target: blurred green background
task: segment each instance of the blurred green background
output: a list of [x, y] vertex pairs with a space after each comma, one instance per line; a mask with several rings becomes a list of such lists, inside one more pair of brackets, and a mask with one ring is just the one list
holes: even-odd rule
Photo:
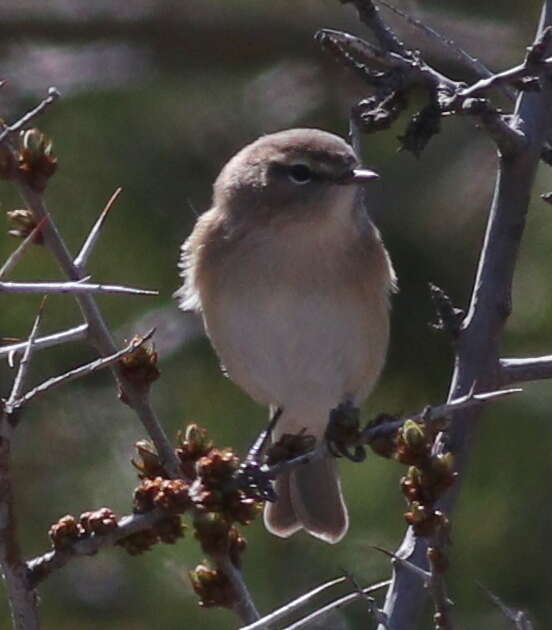
[[[47, 201], [73, 251], [77, 248], [115, 187], [124, 188], [88, 268], [95, 280], [159, 289], [159, 298], [101, 297], [100, 304], [119, 340], [155, 324], [163, 378], [153, 386], [154, 403], [170, 435], [192, 419], [207, 427], [219, 446], [231, 445], [243, 454], [267, 415], [220, 374], [215, 357], [195, 325], [176, 310], [170, 295], [177, 286], [177, 248], [191, 230], [196, 214], [209, 206], [211, 181], [231, 154], [262, 133], [293, 126], [317, 126], [345, 135], [350, 104], [367, 93], [363, 84], [320, 51], [312, 36], [319, 27], [343, 28], [365, 35], [352, 8], [331, 0], [246, 0], [136, 1], [21, 0], [0, 5], [0, 76], [8, 82], [0, 92], [0, 114], [10, 121], [44, 96], [50, 84], [58, 87], [64, 96], [37, 124], [54, 139], [60, 167], [47, 192]], [[383, 175], [375, 193], [375, 215], [396, 266], [402, 291], [394, 298], [392, 343], [387, 369], [364, 411], [367, 418], [381, 411], [404, 413], [444, 399], [451, 368], [451, 350], [446, 340], [427, 327], [433, 316], [426, 285], [432, 280], [447, 290], [458, 305], [466, 306], [494, 182], [496, 159], [490, 142], [467, 120], [447, 120], [420, 160], [397, 151], [397, 138], [407, 122], [404, 117], [391, 130], [364, 138], [364, 160]], [[529, 610], [542, 629], [552, 623], [549, 599], [552, 577], [547, 553], [552, 514], [550, 386], [544, 383], [525, 386], [525, 393], [488, 407], [454, 519], [450, 589], [461, 626], [497, 630], [509, 626], [475, 584], [481, 581], [511, 605]], [[21, 542], [26, 558], [48, 550], [47, 527], [62, 515], [108, 506], [121, 515], [130, 512], [135, 476], [129, 462], [135, 441], [144, 435], [132, 413], [118, 402], [109, 373], [102, 373], [50, 393], [27, 409], [14, 444], [14, 468]], [[199, 609], [185, 573], [203, 558], [191, 534], [176, 546], [161, 546], [135, 559], [116, 549], [72, 562], [39, 588], [44, 628], [119, 629], [233, 628], [238, 624], [230, 612]], [[260, 521], [246, 529], [245, 575], [261, 611], [269, 610], [347, 568], [364, 584], [388, 577], [390, 565], [370, 545], [395, 548], [404, 529], [399, 466], [372, 456], [363, 465], [341, 464], [352, 524], [348, 537], [334, 548], [300, 534], [286, 541], [269, 536]], [[495, 70], [519, 61], [532, 37], [540, 7], [539, 1], [442, 0], [433, 2], [397, 1], [398, 5], [444, 33]], [[505, 355], [546, 354], [552, 347], [552, 317], [550, 209], [538, 197], [552, 187], [548, 170], [539, 171], [515, 282], [514, 309], [503, 344]], [[39, 302], [37, 296], [2, 296], [0, 314], [0, 337], [26, 337]], [[77, 343], [35, 354], [31, 377], [35, 383], [92, 358], [94, 353]], [[454, 55], [395, 17], [385, 13], [405, 39], [456, 79], [473, 80], [455, 62]], [[11, 276], [15, 280], [57, 279], [60, 275], [45, 250], [36, 246]], [[43, 333], [78, 324], [79, 312], [68, 297], [51, 297], [44, 315]], [[362, 603], [328, 617], [320, 627], [342, 629], [368, 627]], [[4, 212], [21, 206], [10, 183], [0, 182], [0, 201]], [[1, 396], [8, 393], [13, 373], [4, 361], [0, 367]], [[0, 260], [17, 244], [5, 233], [0, 240]], [[0, 628], [9, 628], [7, 607], [1, 602]]]

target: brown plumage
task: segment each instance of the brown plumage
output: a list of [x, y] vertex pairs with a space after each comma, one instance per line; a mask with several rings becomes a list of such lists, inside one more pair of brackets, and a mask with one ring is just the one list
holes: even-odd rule
[[[212, 208], [200, 218], [182, 250], [181, 267], [185, 285], [177, 292], [181, 308], [201, 311], [209, 337], [230, 378], [261, 404], [284, 408], [273, 437], [305, 430], [322, 439], [330, 410], [346, 400], [357, 405], [369, 394], [384, 364], [388, 339], [388, 296], [394, 285], [394, 272], [379, 235], [360, 201], [358, 183], [376, 176], [369, 171], [357, 171], [358, 161], [350, 146], [337, 136], [315, 129], [297, 129], [264, 136], [243, 149], [226, 164], [215, 183]], [[302, 528], [328, 542], [338, 542], [347, 530], [348, 520], [333, 457], [306, 465], [276, 480], [277, 502], [266, 507], [265, 520], [268, 530], [285, 537]]]

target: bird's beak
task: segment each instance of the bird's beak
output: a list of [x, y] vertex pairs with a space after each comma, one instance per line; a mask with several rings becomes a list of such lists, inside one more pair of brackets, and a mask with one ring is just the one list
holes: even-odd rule
[[354, 169], [349, 172], [340, 179], [339, 183], [347, 185], [353, 184], [362, 185], [370, 181], [374, 180], [379, 179], [379, 175], [375, 172], [368, 169]]
[[379, 175], [375, 172], [368, 169], [354, 169], [352, 173], [352, 182], [361, 184], [369, 181], [379, 179]]

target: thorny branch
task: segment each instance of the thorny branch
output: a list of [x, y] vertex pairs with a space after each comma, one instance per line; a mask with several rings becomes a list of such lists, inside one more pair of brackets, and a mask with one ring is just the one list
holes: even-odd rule
[[[41, 232], [44, 242], [69, 280], [52, 290], [65, 290], [70, 286], [79, 305], [85, 321], [85, 326], [42, 339], [42, 347], [78, 337], [86, 332], [86, 339], [106, 360], [95, 363], [96, 367], [109, 363], [119, 387], [121, 399], [133, 409], [151, 437], [160, 459], [160, 464], [169, 477], [177, 480], [183, 476], [180, 463], [150, 403], [149, 394], [150, 383], [136, 378], [131, 369], [132, 362], [123, 365], [124, 356], [119, 355], [111, 334], [93, 297], [85, 285], [87, 278], [84, 266], [93, 248], [105, 219], [118, 194], [113, 196], [89, 234], [78, 256], [73, 259], [44, 202], [43, 195], [47, 180], [53, 173], [57, 162], [51, 152], [51, 144], [36, 130], [27, 131], [22, 138], [22, 150], [15, 149], [10, 140], [11, 136], [22, 129], [53, 102], [59, 95], [52, 87], [47, 98], [11, 126], [5, 126], [0, 136], [0, 147], [12, 158], [7, 162], [11, 168], [4, 175], [14, 180], [24, 201], [41, 227]], [[219, 570], [229, 585], [235, 598], [234, 609], [244, 622], [251, 623], [259, 617], [239, 569], [232, 564], [227, 552], [219, 552], [214, 558]], [[48, 387], [91, 370], [89, 365], [76, 375], [67, 375], [43, 386]], [[28, 597], [33, 594], [28, 585], [23, 585], [24, 594]], [[16, 343], [9, 351], [8, 356], [19, 349]], [[10, 403], [15, 403], [18, 396], [14, 396]], [[37, 627], [29, 624], [25, 629]], [[32, 395], [41, 391], [39, 387]], [[32, 169], [39, 169], [35, 175]]]
[[123, 348], [112, 355], [101, 358], [69, 371], [56, 377], [50, 378], [14, 400], [10, 404], [10, 408], [14, 410], [19, 408], [33, 399], [37, 396], [41, 395], [54, 388], [67, 383], [73, 381], [110, 366], [117, 361], [136, 350], [152, 337], [154, 331], [153, 329], [143, 336], [135, 338]]
[[119, 294], [142, 295], [147, 296], [158, 295], [157, 291], [138, 289], [123, 286], [95, 284], [88, 283], [86, 278], [82, 280], [74, 282], [42, 282], [38, 283], [22, 282], [0, 282], [0, 293], [36, 293], [40, 294], [51, 293], [70, 293], [74, 294], [85, 293], [104, 293]]
[[[498, 175], [486, 233], [468, 312], [459, 325], [455, 321], [455, 366], [449, 393], [449, 401], [467, 395], [476, 382], [478, 390], [492, 390], [501, 386], [551, 375], [551, 356], [532, 359], [499, 359], [498, 340], [510, 311], [512, 279], [536, 168], [551, 126], [552, 88], [550, 81], [550, 43], [552, 39], [552, 0], [544, 0], [541, 19], [534, 42], [521, 64], [503, 72], [492, 74], [470, 86], [459, 84], [445, 77], [427, 64], [418, 54], [399, 52], [395, 43], [398, 39], [386, 25], [374, 21], [374, 3], [370, 0], [351, 0], [379, 42], [381, 50], [347, 34], [323, 30], [318, 37], [340, 61], [369, 77], [367, 84], [376, 88], [375, 95], [359, 104], [353, 111], [364, 131], [375, 131], [396, 120], [397, 95], [404, 99], [412, 85], [424, 86], [428, 93], [428, 105], [415, 115], [401, 140], [403, 147], [418, 155], [433, 135], [439, 131], [439, 120], [443, 115], [466, 114], [472, 115], [494, 140], [499, 151]], [[414, 630], [424, 599], [424, 586], [401, 564], [395, 563], [393, 581], [387, 595], [385, 607], [391, 629]], [[452, 416], [449, 434], [450, 447], [454, 453], [458, 472], [463, 473], [482, 409], [472, 405]], [[428, 566], [428, 542], [410, 528], [396, 556], [421, 568]], [[506, 85], [520, 91], [513, 115], [505, 116], [487, 99], [490, 88]], [[454, 505], [460, 484], [456, 483], [437, 505], [447, 515]], [[435, 627], [447, 626], [448, 620], [438, 619]], [[435, 445], [435, 453], [440, 447], [439, 440]], [[380, 35], [386, 33], [387, 41]]]
[[43, 300], [35, 319], [7, 401], [1, 401], [0, 426], [0, 563], [6, 585], [13, 626], [14, 630], [38, 630], [39, 625], [36, 594], [27, 582], [26, 566], [22, 558], [18, 542], [14, 509], [14, 500], [10, 464], [10, 454], [14, 420], [14, 411], [13, 404], [21, 393], [27, 373], [35, 339], [38, 332], [45, 301]]
[[403, 148], [419, 155], [434, 134], [439, 133], [441, 117], [452, 114], [470, 115], [493, 139], [504, 156], [516, 154], [524, 148], [525, 138], [516, 125], [488, 100], [482, 97], [493, 87], [513, 87], [518, 90], [540, 90], [543, 77], [549, 76], [552, 60], [545, 55], [552, 31], [545, 29], [529, 50], [523, 63], [508, 70], [494, 74], [484, 71], [485, 77], [470, 86], [454, 81], [426, 63], [418, 53], [408, 49], [382, 20], [374, 3], [370, 0], [341, 0], [355, 5], [363, 22], [373, 31], [379, 44], [379, 48], [357, 37], [338, 31], [323, 29], [316, 35], [319, 40], [334, 56], [357, 72], [375, 92], [374, 96], [363, 100], [353, 108], [353, 115], [365, 132], [373, 132], [389, 126], [406, 106], [408, 93], [415, 85], [427, 89], [429, 103], [412, 117], [405, 134], [400, 138]]
[[[88, 327], [86, 323], [63, 331], [37, 338], [34, 343], [34, 350], [49, 348], [66, 343], [77, 341], [81, 341], [86, 338]], [[11, 363], [16, 354], [22, 352], [26, 346], [26, 342], [22, 341], [8, 344], [0, 347], [0, 358], [7, 357]]]

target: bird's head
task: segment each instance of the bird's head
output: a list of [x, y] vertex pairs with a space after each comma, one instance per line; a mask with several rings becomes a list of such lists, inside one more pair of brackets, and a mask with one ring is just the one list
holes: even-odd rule
[[241, 217], [252, 214], [262, 218], [277, 216], [322, 217], [334, 213], [342, 213], [353, 208], [359, 185], [378, 179], [377, 173], [366, 169], [360, 169], [358, 159], [350, 145], [336, 135], [315, 129], [292, 129], [264, 136], [244, 148], [227, 163], [215, 183], [214, 192], [214, 206]]

